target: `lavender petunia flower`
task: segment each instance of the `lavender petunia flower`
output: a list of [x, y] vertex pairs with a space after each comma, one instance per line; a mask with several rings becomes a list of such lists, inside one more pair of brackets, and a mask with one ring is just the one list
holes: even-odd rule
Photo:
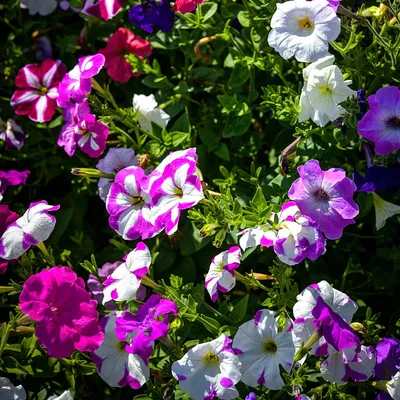
[[21, 127], [16, 123], [14, 119], [10, 118], [5, 122], [0, 119], [0, 139], [4, 141], [5, 147], [7, 149], [15, 149], [20, 150], [24, 143], [26, 136]]
[[174, 13], [170, 7], [170, 3], [169, 0], [153, 1], [155, 0], [147, 0], [142, 4], [134, 5], [129, 11], [128, 16], [132, 24], [139, 27], [147, 33], [153, 33], [154, 27], [159, 27], [160, 31], [166, 32], [170, 31], [174, 24]]
[[353, 180], [357, 187], [357, 192], [374, 192], [386, 189], [395, 192], [400, 188], [400, 168], [388, 168], [381, 166], [374, 166], [367, 169], [365, 177], [362, 176], [358, 171], [354, 171]]
[[387, 86], [378, 90], [375, 95], [369, 96], [367, 100], [370, 106], [370, 109], [358, 124], [358, 134], [371, 141], [375, 144], [375, 152], [379, 155], [385, 155], [400, 148], [400, 91], [397, 87], [391, 86]]
[[326, 171], [322, 170], [317, 160], [309, 160], [305, 165], [297, 167], [300, 176], [292, 185], [289, 190], [288, 195], [290, 199], [295, 201], [302, 214], [307, 215], [319, 224], [321, 230], [328, 239], [337, 239], [341, 237], [345, 226], [355, 223], [353, 218], [359, 214], [359, 207], [353, 200], [353, 195], [357, 187], [351, 179], [347, 178], [344, 170], [339, 168], [333, 168]]

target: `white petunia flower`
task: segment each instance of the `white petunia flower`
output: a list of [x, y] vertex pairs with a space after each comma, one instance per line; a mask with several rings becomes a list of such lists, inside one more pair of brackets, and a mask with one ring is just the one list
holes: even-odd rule
[[59, 396], [55, 395], [50, 396], [47, 400], [74, 400], [72, 395], [70, 391], [68, 390], [66, 390], [60, 395]]
[[306, 67], [303, 72], [304, 83], [300, 99], [300, 106], [299, 123], [311, 118], [318, 126], [324, 126], [330, 121], [334, 121], [346, 111], [339, 104], [347, 99], [356, 95], [356, 92], [352, 90], [347, 86], [353, 83], [349, 80], [345, 80], [339, 68], [333, 64], [334, 56], [327, 56]]
[[55, 0], [20, 0], [20, 7], [24, 9], [29, 9], [29, 13], [30, 15], [34, 15], [38, 13], [42, 16], [45, 16], [50, 14], [56, 9], [57, 5], [57, 1]]
[[170, 116], [164, 111], [158, 108], [157, 109], [158, 104], [153, 94], [148, 96], [144, 95], [137, 95], [135, 94], [133, 98], [133, 110], [136, 111], [138, 110], [138, 116], [137, 118], [140, 126], [147, 131], [152, 132], [152, 122], [161, 127], [161, 128], [165, 128], [170, 120]]
[[172, 365], [172, 374], [179, 382], [181, 389], [190, 395], [193, 400], [201, 400], [213, 398], [213, 396], [226, 400], [233, 399], [240, 396], [235, 386], [239, 381], [241, 376], [240, 371], [241, 364], [238, 358], [232, 350], [230, 346], [231, 340], [223, 334], [216, 339], [210, 342], [199, 344], [194, 347], [179, 360]]
[[376, 218], [376, 229], [378, 230], [384, 227], [387, 219], [395, 215], [400, 214], [400, 206], [391, 203], [384, 200], [374, 192], [372, 192]]
[[25, 400], [26, 398], [26, 393], [22, 385], [18, 385], [17, 387], [12, 384], [8, 378], [4, 377], [0, 377], [0, 399], [3, 400]]
[[328, 43], [335, 40], [338, 36], [340, 32], [340, 21], [335, 12], [328, 4], [327, 0], [315, 0], [311, 1], [303, 0], [294, 0], [277, 4], [277, 9], [272, 18], [271, 23], [271, 30], [268, 37], [268, 43], [272, 47], [285, 59], [289, 59], [293, 56], [300, 62], [313, 62], [328, 55]]
[[242, 364], [241, 372], [242, 374], [242, 382], [250, 386], [255, 387], [261, 384], [272, 390], [279, 390], [283, 387], [284, 383], [280, 375], [279, 366], [280, 364], [288, 373], [291, 368], [293, 362], [295, 351], [292, 334], [289, 330], [290, 324], [288, 320], [282, 332], [278, 332], [278, 322], [274, 312], [269, 310], [264, 309], [257, 312], [254, 319], [241, 325], [233, 340], [233, 349], [237, 353]]
[[392, 398], [394, 400], [400, 400], [400, 371], [393, 376], [391, 380], [387, 383], [386, 388], [389, 394]]

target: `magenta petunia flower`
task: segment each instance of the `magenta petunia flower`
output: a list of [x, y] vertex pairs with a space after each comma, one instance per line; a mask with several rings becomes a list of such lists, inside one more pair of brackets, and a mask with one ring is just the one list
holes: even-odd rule
[[30, 276], [24, 284], [20, 297], [20, 309], [38, 323], [35, 333], [38, 339], [47, 350], [49, 355], [58, 358], [69, 357], [75, 350], [92, 352], [98, 348], [102, 342], [104, 335], [98, 321], [97, 303], [85, 289], [85, 284], [83, 279], [77, 277], [75, 273], [68, 267], [54, 267], [48, 270], [43, 270], [37, 274]]
[[375, 144], [375, 152], [379, 155], [384, 155], [400, 149], [400, 91], [397, 87], [391, 86], [387, 86], [378, 90], [375, 95], [369, 96], [367, 100], [369, 104], [370, 109], [358, 123], [358, 133], [365, 138], [371, 141]]
[[100, 18], [106, 21], [113, 18], [115, 16], [120, 12], [123, 6], [125, 0], [86, 0], [84, 6], [82, 10], [83, 13]]
[[[6, 231], [7, 227], [17, 220], [19, 218], [19, 214], [16, 213], [10, 210], [9, 209], [7, 205], [0, 205], [0, 236], [2, 236], [5, 231]], [[14, 260], [6, 260], [0, 257], [0, 274], [2, 274], [6, 272], [9, 263], [13, 261]]]
[[320, 168], [320, 163], [316, 160], [309, 160], [305, 165], [297, 167], [300, 176], [292, 185], [289, 190], [288, 195], [291, 200], [295, 201], [302, 214], [307, 215], [319, 224], [321, 230], [328, 239], [337, 239], [341, 237], [345, 226], [355, 223], [353, 218], [357, 216], [359, 212], [359, 208], [353, 199], [353, 195], [357, 188], [353, 181], [346, 177], [345, 170], [338, 168], [334, 168], [324, 171]]
[[0, 171], [0, 201], [1, 201], [6, 190], [9, 186], [16, 186], [21, 184], [25, 185], [26, 183], [27, 178], [30, 173], [30, 171], [28, 170], [20, 172], [15, 170], [11, 170], [7, 171]]
[[58, 96], [58, 87], [60, 82], [63, 78], [67, 71], [65, 66], [60, 60], [56, 61], [51, 59], [46, 59], [41, 65], [35, 64], [29, 64], [19, 70], [15, 80], [15, 84], [18, 88], [11, 98], [11, 105], [17, 115], [27, 115], [32, 120], [36, 122], [45, 122], [50, 121], [55, 113], [57, 106], [56, 100]]

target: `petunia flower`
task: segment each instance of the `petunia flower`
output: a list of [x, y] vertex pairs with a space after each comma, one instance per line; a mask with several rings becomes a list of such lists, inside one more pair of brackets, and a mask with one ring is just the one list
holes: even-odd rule
[[59, 95], [57, 101], [58, 105], [63, 108], [67, 107], [71, 105], [71, 99], [75, 103], [80, 103], [85, 100], [87, 94], [90, 93], [92, 86], [91, 78], [98, 74], [102, 68], [105, 62], [105, 57], [101, 54], [96, 54], [83, 57], [78, 59], [78, 64], [70, 71], [65, 75], [60, 84], [58, 89]]
[[368, 168], [364, 177], [357, 171], [354, 171], [353, 180], [357, 187], [357, 191], [362, 192], [374, 192], [387, 189], [388, 190], [395, 192], [400, 188], [400, 168], [389, 168], [382, 166], [373, 166]]
[[170, 7], [170, 2], [166, 0], [157, 1], [153, 0], [147, 0], [142, 4], [138, 4], [130, 8], [128, 16], [132, 24], [139, 27], [147, 33], [153, 33], [154, 27], [159, 27], [160, 31], [166, 32], [170, 31], [174, 24], [174, 14]]
[[70, 391], [71, 390], [65, 390], [62, 394], [58, 396], [59, 395], [54, 395], [50, 396], [47, 400], [74, 400], [72, 395]]
[[55, 113], [57, 106], [56, 100], [59, 94], [58, 87], [66, 72], [66, 67], [60, 60], [56, 61], [51, 59], [47, 59], [41, 64], [29, 64], [20, 69], [15, 79], [15, 84], [17, 88], [11, 99], [10, 103], [17, 115], [27, 115], [32, 121], [39, 122], [46, 122], [50, 121]]
[[[297, 302], [293, 308], [293, 314], [295, 318], [293, 328], [296, 346], [299, 347], [302, 343], [306, 343], [314, 333], [316, 329], [314, 324], [316, 319], [313, 312], [319, 298], [323, 301], [324, 305], [329, 307], [331, 311], [348, 324], [350, 324], [353, 316], [358, 308], [357, 304], [349, 298], [346, 294], [331, 287], [327, 281], [321, 281], [316, 284], [312, 284], [302, 291], [297, 297]], [[328, 355], [328, 345], [323, 337], [322, 338], [311, 347], [311, 354], [320, 355]]]
[[140, 388], [149, 378], [150, 372], [146, 356], [129, 353], [126, 349], [130, 342], [129, 338], [125, 341], [120, 341], [117, 337], [115, 332], [116, 324], [116, 320], [122, 313], [117, 311], [113, 311], [99, 321], [104, 333], [104, 339], [99, 348], [92, 353], [92, 358], [97, 367], [99, 376], [111, 387], [123, 387], [128, 385], [134, 389]]
[[[374, 375], [376, 380], [390, 380], [400, 369], [400, 340], [393, 338], [383, 338], [376, 346], [376, 363], [374, 371]], [[391, 398], [384, 392], [380, 392], [379, 396], [379, 400], [388, 400]]]
[[129, 54], [133, 54], [142, 59], [144, 59], [152, 54], [152, 47], [150, 43], [144, 39], [136, 35], [130, 30], [121, 27], [108, 39], [106, 47], [98, 51], [105, 56], [105, 68], [107, 69], [107, 73], [114, 81], [121, 83], [126, 83], [135, 75], [132, 71], [132, 66], [125, 60], [125, 55]]
[[322, 379], [334, 383], [344, 383], [352, 380], [356, 382], [360, 382], [368, 380], [372, 375], [376, 359], [374, 348], [371, 346], [367, 347], [362, 345], [359, 353], [355, 355], [353, 359], [348, 360], [343, 356], [343, 352], [337, 352], [332, 349], [329, 350], [329, 355], [327, 359], [321, 362], [320, 367]]
[[215, 302], [218, 297], [218, 291], [226, 293], [233, 289], [236, 283], [235, 272], [233, 271], [239, 267], [242, 256], [239, 247], [234, 246], [229, 249], [218, 254], [212, 260], [207, 274], [205, 280], [205, 286], [213, 302]]
[[134, 299], [140, 287], [141, 277], [148, 273], [151, 262], [151, 255], [149, 249], [143, 242], [139, 242], [134, 250], [129, 253], [126, 257], [125, 262], [118, 266], [107, 278], [103, 283], [104, 289], [103, 294], [104, 296], [102, 301], [104, 305], [111, 300], [118, 301], [126, 301]]
[[174, 6], [173, 5], [173, 10], [183, 14], [192, 12], [196, 9], [197, 5], [204, 3], [205, 0], [176, 0]]
[[26, 134], [23, 132], [22, 128], [18, 125], [14, 119], [10, 118], [5, 122], [0, 119], [0, 139], [4, 141], [5, 149], [15, 149], [20, 150], [24, 144], [26, 138]]
[[358, 134], [369, 140], [375, 144], [375, 152], [379, 155], [384, 155], [400, 149], [400, 90], [394, 86], [387, 86], [378, 90], [375, 95], [371, 95], [367, 99], [370, 109], [358, 123]]
[[355, 223], [353, 218], [357, 216], [359, 212], [359, 208], [353, 199], [353, 195], [356, 189], [356, 186], [351, 179], [347, 178], [344, 170], [340, 168], [332, 168], [326, 171], [322, 170], [317, 160], [309, 160], [304, 165], [297, 168], [300, 178], [294, 181], [288, 192], [289, 198], [294, 201], [300, 209], [301, 213], [308, 216], [318, 223], [321, 230], [328, 239], [337, 239], [341, 237], [345, 226]]
[[179, 360], [173, 363], [172, 368], [172, 375], [177, 379], [182, 390], [190, 395], [193, 400], [213, 399], [215, 397], [222, 399], [233, 399], [240, 396], [235, 386], [239, 382], [241, 375], [240, 370], [241, 364], [238, 358], [232, 350], [230, 345], [231, 341], [224, 333], [215, 340], [197, 345], [190, 350]]
[[327, 0], [316, 0], [312, 1], [300, 0], [294, 0], [277, 4], [277, 9], [272, 18], [271, 23], [271, 30], [268, 36], [268, 43], [272, 47], [285, 59], [289, 59], [293, 56], [300, 62], [313, 62], [329, 55], [328, 50], [329, 42], [333, 41], [339, 36], [340, 30], [340, 21], [335, 12], [328, 4]]
[[242, 324], [234, 337], [232, 346], [235, 352], [239, 355], [239, 359], [242, 364], [241, 372], [242, 374], [241, 381], [248, 386], [255, 387], [262, 385], [272, 390], [280, 390], [284, 384], [280, 374], [279, 366], [283, 367], [285, 371], [289, 372], [292, 366], [295, 350], [289, 321], [288, 320], [282, 330], [278, 333], [278, 321], [274, 312], [269, 310], [264, 309], [258, 311], [255, 315], [254, 319]]
[[375, 208], [376, 224], [376, 229], [378, 230], [384, 227], [387, 219], [395, 215], [400, 215], [400, 206], [394, 204], [384, 200], [379, 196], [373, 192], [373, 203]]
[[8, 171], [0, 171], [0, 202], [3, 198], [3, 195], [8, 187], [11, 186], [17, 186], [21, 184], [25, 185], [28, 175], [32, 172], [28, 170], [20, 172], [15, 170], [10, 170]]
[[303, 69], [303, 73], [304, 83], [300, 99], [300, 107], [299, 122], [305, 121], [311, 118], [318, 126], [325, 126], [328, 122], [336, 120], [346, 112], [339, 104], [351, 97], [356, 96], [357, 92], [352, 90], [348, 87], [353, 81], [348, 80], [344, 80], [344, 76], [338, 67], [333, 65], [334, 57], [330, 55], [316, 61]]
[[25, 400], [26, 398], [26, 392], [22, 385], [14, 386], [8, 378], [4, 377], [0, 377], [0, 398], [4, 400]]
[[55, 217], [49, 213], [52, 211], [56, 211], [61, 207], [58, 205], [54, 206], [48, 205], [47, 201], [42, 201], [31, 203], [28, 209], [23, 216], [18, 219], [8, 226], [0, 238], [0, 257], [6, 260], [12, 260], [16, 259], [26, 252], [32, 245], [36, 245], [48, 239], [54, 229], [56, 221]]
[[39, 13], [39, 15], [44, 16], [51, 14], [57, 7], [57, 1], [55, 0], [20, 0], [20, 7], [24, 9], [28, 9], [30, 15], [34, 15]]
[[71, 157], [73, 156], [76, 150], [77, 142], [77, 138], [80, 139], [80, 137], [75, 134], [76, 129], [79, 129], [78, 124], [83, 121], [84, 117], [90, 113], [90, 108], [89, 103], [86, 99], [79, 103], [71, 103], [66, 106], [63, 110], [63, 117], [66, 122], [61, 131], [57, 141], [57, 145], [64, 148], [65, 152]]
[[78, 123], [75, 127], [74, 139], [77, 145], [83, 152], [87, 154], [92, 158], [96, 158], [100, 156], [104, 151], [106, 147], [106, 141], [108, 136], [109, 130], [108, 126], [104, 123], [100, 121], [96, 121], [96, 116], [92, 114], [86, 114]]
[[153, 94], [148, 96], [144, 95], [137, 95], [135, 94], [133, 98], [133, 110], [139, 112], [137, 117], [139, 125], [144, 129], [150, 132], [153, 132], [152, 123], [156, 124], [162, 128], [166, 127], [170, 119], [170, 117], [166, 112], [161, 109], [157, 108], [158, 104]]
[[[131, 166], [138, 166], [138, 159], [135, 155], [134, 150], [125, 148], [111, 148], [103, 159], [102, 159], [97, 163], [96, 168], [101, 171], [105, 173], [116, 173], [125, 168]], [[98, 183], [99, 195], [101, 199], [105, 202], [113, 181], [109, 179], [105, 178], [100, 178]]]
[[[19, 214], [15, 213], [16, 212], [11, 211], [7, 205], [0, 205], [0, 237], [1, 237], [7, 228], [19, 218]], [[0, 257], [0, 274], [2, 274], [6, 272], [8, 265], [11, 261], [7, 260], [4, 259]]]
[[100, 346], [104, 336], [98, 323], [98, 313], [96, 309], [97, 303], [85, 289], [85, 284], [69, 267], [54, 267], [48, 270], [44, 270], [34, 275], [30, 276], [24, 284], [19, 298], [21, 311], [28, 315], [34, 320], [38, 322], [35, 332], [38, 339], [52, 357], [61, 358], [69, 357], [75, 350], [92, 352]]
[[178, 309], [175, 303], [154, 293], [144, 304], [139, 307], [136, 316], [129, 312], [124, 312], [117, 318], [115, 331], [119, 340], [123, 341], [132, 336], [134, 337], [125, 349], [129, 352], [135, 354], [146, 354], [150, 351], [152, 352], [154, 341], [168, 334], [168, 314], [177, 315]]
[[124, 0], [86, 0], [83, 8], [81, 12], [90, 15], [100, 18], [106, 21], [113, 18], [115, 16], [120, 12], [124, 4]]
[[386, 385], [386, 389], [388, 393], [393, 400], [400, 400], [400, 372], [399, 370]]

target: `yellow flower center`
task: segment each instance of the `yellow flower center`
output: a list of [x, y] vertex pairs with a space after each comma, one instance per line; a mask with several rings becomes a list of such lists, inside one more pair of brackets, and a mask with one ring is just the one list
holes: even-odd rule
[[204, 359], [205, 364], [217, 364], [219, 362], [219, 358], [217, 354], [210, 352], [205, 355], [203, 361]]
[[38, 92], [42, 95], [45, 95], [47, 93], [48, 89], [46, 87], [42, 86], [41, 86], [38, 91], [40, 91]]
[[264, 351], [267, 353], [276, 353], [277, 349], [277, 345], [271, 340], [270, 340], [264, 343]]
[[308, 19], [310, 18], [304, 18], [300, 20], [299, 23], [302, 28], [309, 30], [313, 29], [313, 23]]
[[144, 204], [145, 201], [143, 197], [139, 196], [133, 196], [131, 202], [134, 205], [140, 205]]

